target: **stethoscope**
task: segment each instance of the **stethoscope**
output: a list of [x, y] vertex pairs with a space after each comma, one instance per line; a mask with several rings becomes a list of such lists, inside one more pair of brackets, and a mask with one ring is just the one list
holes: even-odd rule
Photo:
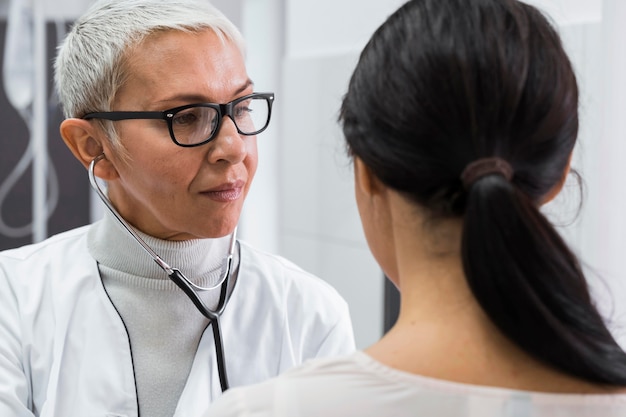
[[[90, 184], [103, 202], [119, 222], [166, 273], [175, 284], [180, 287], [204, 316], [209, 319], [213, 332], [218, 372], [222, 391], [225, 391], [229, 388], [225, 364], [223, 343], [220, 329], [219, 320], [226, 306], [228, 299], [228, 286], [232, 271], [233, 256], [235, 249], [237, 228], [232, 231], [228, 254], [225, 260], [225, 273], [213, 287], [205, 287], [199, 286], [190, 281], [179, 269], [171, 267], [156, 254], [116, 210], [109, 199], [100, 188], [96, 180], [94, 169], [97, 162], [105, 158], [104, 152], [92, 160], [88, 168]], [[206, 291], [214, 289], [221, 285], [219, 301], [215, 310], [209, 309], [199, 296], [197, 291]]]

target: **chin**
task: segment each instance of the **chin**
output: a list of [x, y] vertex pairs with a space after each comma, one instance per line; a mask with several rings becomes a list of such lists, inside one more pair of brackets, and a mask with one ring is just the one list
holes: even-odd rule
[[230, 225], [222, 225], [216, 228], [215, 227], [211, 228], [205, 232], [199, 234], [198, 238], [212, 238], [210, 239], [220, 238], [231, 235], [234, 230], [237, 226], [237, 223]]
[[200, 227], [195, 228], [188, 231], [181, 231], [178, 233], [172, 233], [166, 236], [155, 236], [162, 239], [167, 240], [172, 240], [181, 241], [185, 240], [208, 239], [215, 239], [224, 237], [229, 235], [234, 231], [235, 226], [228, 228], [207, 228], [206, 230]]

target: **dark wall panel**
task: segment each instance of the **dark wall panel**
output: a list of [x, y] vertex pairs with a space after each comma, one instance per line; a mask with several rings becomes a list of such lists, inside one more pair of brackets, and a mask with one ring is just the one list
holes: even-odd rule
[[[52, 159], [51, 163], [57, 174], [60, 194], [58, 204], [48, 220], [48, 234], [50, 235], [89, 223], [89, 187], [86, 170], [74, 158], [63, 142], [57, 129], [62, 119], [61, 112], [52, 98], [48, 113], [48, 151]], [[0, 83], [0, 118], [2, 129], [0, 133], [0, 184], [4, 183], [24, 153], [28, 144], [29, 136], [26, 124], [19, 114], [10, 104], [5, 93], [3, 83]], [[0, 202], [0, 214], [4, 223], [16, 228], [32, 222], [32, 163], [9, 193], [8, 198]], [[53, 80], [52, 65], [57, 44], [56, 26], [51, 23], [47, 25], [48, 75], [49, 84], [48, 93], [49, 98], [53, 88]], [[0, 233], [0, 249], [15, 247], [32, 242], [32, 234], [21, 237], [10, 237]], [[6, 27], [6, 21], [0, 21], [0, 67], [2, 69]]]

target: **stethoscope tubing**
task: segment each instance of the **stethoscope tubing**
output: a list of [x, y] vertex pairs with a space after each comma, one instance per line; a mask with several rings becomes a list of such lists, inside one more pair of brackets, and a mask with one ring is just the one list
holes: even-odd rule
[[220, 290], [220, 296], [216, 310], [210, 310], [198, 295], [196, 291], [178, 269], [174, 268], [172, 273], [167, 276], [187, 295], [201, 313], [210, 320], [213, 333], [218, 371], [222, 392], [226, 391], [229, 387], [228, 379], [226, 370], [223, 343], [220, 326], [220, 317], [225, 308], [227, 299], [227, 291], [232, 260], [229, 261], [227, 276]]
[[[225, 363], [223, 341], [220, 326], [220, 318], [226, 306], [228, 299], [228, 288], [233, 266], [233, 256], [235, 247], [237, 227], [233, 231], [226, 261], [226, 270], [220, 282], [210, 289], [197, 286], [184, 276], [180, 270], [169, 265], [149, 246], [117, 211], [111, 202], [98, 185], [94, 171], [96, 163], [106, 157], [103, 153], [91, 161], [88, 169], [90, 184], [101, 200], [118, 221], [164, 271], [173, 282], [188, 296], [200, 313], [210, 320], [214, 338], [217, 367], [222, 391], [226, 391], [229, 387]], [[217, 287], [220, 284], [220, 296], [216, 310], [210, 309], [198, 295], [198, 291], [209, 290]]]

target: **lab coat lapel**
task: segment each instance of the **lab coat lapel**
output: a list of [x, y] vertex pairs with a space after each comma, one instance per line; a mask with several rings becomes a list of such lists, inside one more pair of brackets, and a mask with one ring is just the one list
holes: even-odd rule
[[71, 265], [64, 265], [64, 276], [57, 275], [58, 280], [52, 286], [55, 293], [52, 297], [57, 300], [71, 300], [71, 303], [55, 305], [56, 321], [53, 366], [50, 384], [48, 388], [48, 398], [55, 399], [46, 404], [44, 416], [94, 415], [115, 415], [133, 417], [138, 415], [135, 383], [128, 337], [122, 321], [108, 297], [100, 280], [96, 262], [90, 258]]
[[209, 325], [204, 332], [198, 347], [187, 382], [179, 400], [175, 413], [173, 417], [185, 417], [202, 415], [208, 408], [210, 403], [221, 395], [221, 389], [215, 356], [215, 347], [212, 334], [212, 330]]

